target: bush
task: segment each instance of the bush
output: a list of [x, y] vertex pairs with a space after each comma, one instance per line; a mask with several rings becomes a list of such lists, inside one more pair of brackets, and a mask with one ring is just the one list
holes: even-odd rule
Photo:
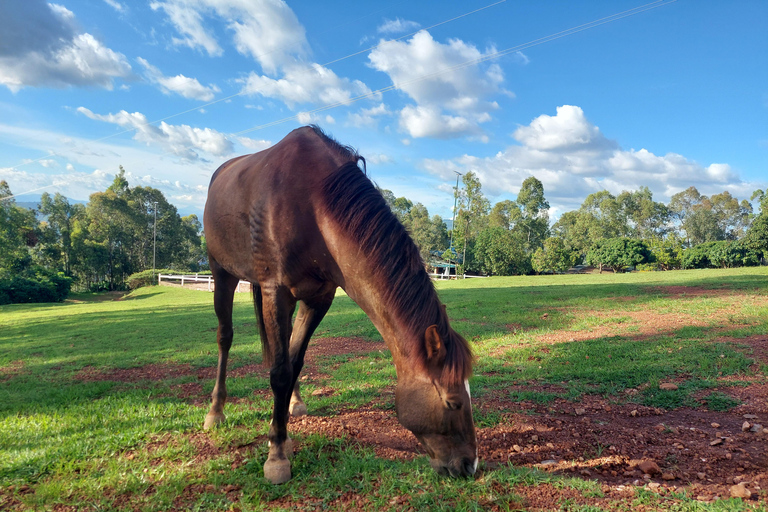
[[681, 259], [683, 268], [730, 268], [744, 266], [752, 266], [759, 265], [760, 256], [758, 252], [754, 250], [747, 244], [741, 241], [712, 241], [700, 244], [684, 251]]
[[626, 268], [653, 261], [653, 256], [646, 242], [641, 240], [620, 237], [614, 238], [597, 240], [589, 250], [587, 254], [587, 262], [592, 265], [600, 266], [600, 270], [604, 266], [610, 267], [615, 272], [619, 272]]
[[158, 274], [176, 274], [180, 271], [169, 269], [157, 269], [153, 270], [151, 269], [132, 274], [126, 279], [126, 283], [129, 289], [136, 289], [141, 287], [157, 285], [158, 283]]
[[61, 302], [68, 296], [71, 288], [72, 279], [61, 273], [38, 267], [33, 267], [16, 276], [0, 279], [0, 304], [19, 303]]

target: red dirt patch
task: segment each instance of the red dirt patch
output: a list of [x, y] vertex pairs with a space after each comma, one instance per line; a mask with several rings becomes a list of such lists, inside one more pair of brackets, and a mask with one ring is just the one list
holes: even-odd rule
[[[497, 494], [514, 507], [529, 510], [550, 510], [559, 508], [564, 499], [574, 504], [614, 508], [625, 506], [638, 487], [661, 494], [684, 491], [704, 502], [729, 496], [730, 486], [743, 482], [757, 500], [765, 500], [768, 486], [768, 432], [749, 430], [756, 424], [768, 427], [768, 382], [760, 375], [750, 378], [739, 376], [722, 379], [723, 387], [715, 390], [739, 399], [743, 404], [727, 412], [713, 412], [703, 408], [668, 411], [627, 403], [614, 403], [600, 397], [586, 396], [577, 404], [558, 399], [546, 405], [530, 402], [512, 402], [507, 390], [489, 392], [472, 400], [476, 413], [496, 413], [501, 420], [496, 426], [478, 429], [479, 456], [482, 462], [478, 479], [502, 465], [510, 464], [597, 481], [604, 497], [590, 497], [581, 491], [548, 484], [519, 486], [512, 489], [498, 489]], [[311, 416], [290, 419], [289, 430], [293, 433], [317, 433], [333, 438], [345, 437], [362, 446], [371, 447], [380, 458], [409, 459], [425, 454], [413, 435], [398, 423], [393, 411], [380, 408], [394, 403], [393, 388], [387, 388], [376, 402], [354, 410], [346, 410], [329, 417]], [[307, 356], [307, 375], [323, 375], [322, 358], [342, 354], [362, 354], [387, 349], [383, 343], [351, 338], [323, 338], [312, 341]], [[193, 369], [187, 365], [156, 364], [138, 368], [100, 373], [91, 367], [79, 373], [81, 379], [158, 380], [189, 374], [212, 379], [214, 369]], [[195, 461], [205, 461], [234, 451], [233, 467], [238, 467], [265, 439], [259, 438], [244, 446], [216, 447], [206, 433], [193, 433], [189, 437], [197, 452]], [[648, 331], [640, 330], [639, 336], [691, 324], [689, 317], [677, 322], [673, 316], [649, 312], [630, 312], [625, 315], [641, 325], [649, 324]], [[761, 364], [768, 362], [768, 336], [762, 335], [738, 339], [721, 337], [718, 341], [749, 347], [751, 357]], [[236, 504], [240, 490], [190, 485], [178, 496], [175, 506], [184, 508], [201, 492], [223, 493]], [[363, 496], [347, 492], [331, 506], [351, 511], [370, 508], [370, 502]], [[177, 385], [179, 396], [192, 397], [203, 392], [199, 382]], [[229, 372], [236, 376], [268, 372], [261, 365], [246, 365]], [[273, 503], [274, 507], [311, 506], [311, 502], [284, 497]], [[653, 461], [661, 472], [648, 476], [639, 467], [642, 461]], [[393, 508], [409, 508], [409, 497], [393, 496]], [[528, 386], [524, 390], [538, 389], [556, 394], [562, 391], [556, 387]], [[170, 440], [161, 438], [146, 447], [149, 452]], [[504, 508], [492, 500], [481, 505], [489, 509]], [[574, 333], [554, 333], [553, 337], [565, 336], [574, 337]], [[734, 386], [732, 381], [742, 379], [744, 386]], [[640, 390], [627, 390], [628, 398]], [[746, 420], [751, 428], [741, 429]], [[334, 392], [333, 388], [323, 388], [323, 392]], [[641, 504], [632, 510], [645, 510]]]
[[7, 366], [0, 367], [0, 382], [8, 380], [18, 375], [22, 372], [24, 365], [24, 360], [11, 361]]

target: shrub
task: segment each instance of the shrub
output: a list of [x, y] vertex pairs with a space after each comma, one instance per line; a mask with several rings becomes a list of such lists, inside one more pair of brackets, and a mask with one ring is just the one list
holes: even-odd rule
[[727, 268], [758, 265], [760, 260], [759, 253], [751, 248], [748, 244], [741, 241], [713, 241], [706, 242], [685, 250], [681, 259], [683, 268]]
[[652, 262], [653, 256], [648, 246], [645, 241], [628, 238], [617, 237], [617, 238], [603, 239], [596, 241], [587, 253], [587, 260], [590, 265], [599, 265], [602, 271], [603, 265], [612, 268], [614, 272], [620, 271], [627, 267], [635, 266], [639, 264]]
[[156, 269], [154, 270], [151, 269], [132, 274], [126, 280], [127, 286], [131, 289], [135, 289], [146, 286], [158, 285], [158, 274], [176, 274], [180, 271], [169, 269]]
[[63, 274], [40, 267], [33, 267], [14, 277], [6, 277], [0, 280], [0, 304], [19, 303], [61, 302], [68, 296], [71, 288], [72, 279]]

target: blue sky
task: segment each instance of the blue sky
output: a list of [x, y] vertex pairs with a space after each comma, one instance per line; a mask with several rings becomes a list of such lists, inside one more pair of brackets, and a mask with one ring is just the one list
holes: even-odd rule
[[58, 192], [80, 201], [107, 187], [122, 164], [132, 185], [156, 186], [184, 213], [202, 213], [209, 176], [227, 158], [269, 147], [295, 127], [314, 122], [367, 157], [369, 174], [380, 186], [425, 205], [430, 212], [450, 219], [456, 172], [476, 172], [491, 202], [514, 198], [524, 178], [535, 176], [543, 182], [552, 217], [578, 207], [588, 194], [605, 189], [615, 194], [647, 185], [659, 202], [692, 185], [705, 195], [729, 191], [741, 200], [768, 186], [768, 5], [764, 0], [714, 1], [468, 1], [376, 2], [241, 0], [13, 0], [0, 3], [0, 175], [16, 194]]

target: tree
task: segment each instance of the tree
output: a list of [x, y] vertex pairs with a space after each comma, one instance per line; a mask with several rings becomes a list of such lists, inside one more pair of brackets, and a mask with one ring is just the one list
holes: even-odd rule
[[523, 249], [522, 245], [515, 240], [515, 235], [502, 227], [497, 226], [486, 228], [478, 234], [475, 244], [473, 253], [479, 268], [482, 272], [492, 275], [510, 275], [527, 274], [531, 271], [530, 258]]
[[543, 242], [543, 246], [536, 249], [533, 255], [531, 262], [533, 270], [539, 274], [545, 272], [565, 272], [575, 264], [578, 255], [571, 249], [567, 247], [564, 241], [560, 238], [554, 237], [550, 237]]
[[664, 239], [658, 238], [653, 238], [647, 241], [653, 257], [658, 269], [663, 270], [669, 270], [681, 267], [681, 261], [683, 250], [683, 241], [674, 235]]
[[739, 201], [727, 191], [708, 197], [699, 193], [695, 187], [690, 187], [672, 197], [668, 206], [673, 218], [679, 222], [680, 229], [685, 233], [685, 238], [689, 247], [710, 241], [727, 240], [734, 240], [744, 236], [748, 228], [752, 212], [752, 208], [748, 201]]
[[549, 233], [549, 219], [548, 215], [549, 205], [548, 201], [545, 199], [543, 185], [537, 178], [532, 176], [524, 179], [516, 201], [521, 213], [521, 217], [517, 224], [519, 228], [523, 233], [527, 252], [531, 252], [541, 246], [542, 242], [546, 239]]
[[70, 204], [67, 198], [57, 192], [52, 198], [48, 193], [44, 193], [41, 198], [39, 212], [47, 217], [42, 230], [43, 236], [54, 260], [60, 262], [59, 267], [68, 276], [72, 274], [72, 261], [73, 257], [71, 237], [75, 220], [85, 216], [85, 206], [78, 204]]
[[495, 204], [491, 210], [488, 219], [488, 227], [501, 227], [508, 230], [512, 230], [522, 218], [522, 211], [516, 202], [509, 200], [504, 200]]
[[[488, 221], [487, 217], [490, 209], [490, 204], [487, 198], [483, 195], [480, 181], [473, 172], [468, 172], [461, 177], [465, 189], [456, 192], [458, 196], [458, 209], [453, 229], [453, 238], [455, 250], [462, 256], [462, 272], [471, 267], [472, 257], [471, 247], [477, 236], [486, 226]], [[466, 261], [463, 259], [466, 254]]]
[[17, 273], [31, 266], [32, 260], [30, 248], [36, 246], [39, 234], [36, 229], [37, 222], [33, 211], [17, 206], [7, 181], [2, 180], [0, 184], [0, 273]]
[[648, 240], [654, 238], [663, 238], [669, 230], [670, 211], [665, 204], [653, 201], [652, 193], [648, 187], [642, 187], [635, 192], [623, 191], [616, 199], [628, 220], [632, 237]]
[[408, 199], [404, 197], [396, 198], [393, 192], [387, 189], [379, 189], [383, 196], [387, 204], [401, 223], [405, 224], [408, 215], [414, 204]]
[[599, 266], [601, 271], [603, 266], [608, 266], [615, 272], [621, 271], [625, 268], [652, 261], [652, 254], [646, 242], [639, 240], [623, 237], [607, 239], [597, 241], [590, 249], [587, 255], [587, 260], [590, 264]]
[[426, 207], [420, 203], [416, 203], [409, 211], [404, 223], [420, 251], [423, 260], [428, 264], [432, 251], [443, 252], [447, 246], [447, 228], [441, 218], [437, 215], [431, 218]]
[[764, 259], [768, 257], [768, 191], [765, 192], [759, 188], [751, 195], [751, 200], [759, 200], [759, 212], [752, 221], [747, 231], [744, 242], [747, 247]]

